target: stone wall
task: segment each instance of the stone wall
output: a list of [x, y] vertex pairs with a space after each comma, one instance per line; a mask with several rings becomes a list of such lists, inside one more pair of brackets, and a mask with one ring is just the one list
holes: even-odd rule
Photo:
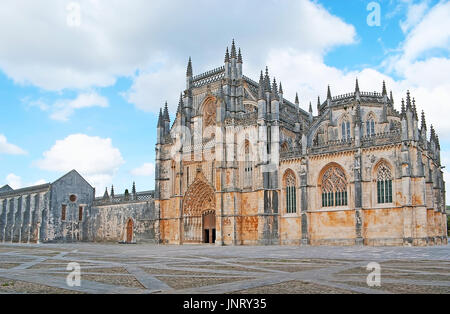
[[94, 205], [92, 209], [89, 226], [90, 230], [90, 241], [99, 242], [112, 242], [127, 243], [127, 226], [131, 218], [133, 229], [133, 233], [131, 237], [131, 243], [158, 243], [158, 228], [159, 222], [155, 213], [154, 200], [142, 202], [135, 202], [116, 204]]

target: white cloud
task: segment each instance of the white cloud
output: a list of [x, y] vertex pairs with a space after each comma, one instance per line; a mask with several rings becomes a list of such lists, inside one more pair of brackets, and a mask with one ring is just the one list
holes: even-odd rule
[[17, 155], [21, 155], [28, 154], [24, 150], [17, 146], [8, 142], [7, 137], [2, 134], [0, 134], [0, 154]]
[[11, 188], [15, 189], [19, 189], [23, 187], [22, 182], [22, 181], [21, 177], [16, 175], [12, 173], [6, 176], [6, 182]]
[[404, 34], [405, 33], [406, 33], [419, 22], [425, 14], [428, 8], [428, 1], [424, 1], [416, 4], [411, 4], [408, 6], [408, 10], [407, 15], [405, 20], [400, 21], [400, 26]]
[[124, 161], [119, 150], [112, 145], [112, 140], [108, 138], [92, 137], [82, 134], [73, 134], [62, 140], [58, 140], [51, 149], [43, 153], [44, 158], [36, 163], [40, 169], [62, 173], [75, 169], [89, 181], [92, 185], [100, 190], [112, 183], [113, 177]]
[[153, 176], [155, 171], [155, 167], [153, 163], [144, 163], [143, 165], [139, 167], [132, 170], [131, 173], [132, 175], [137, 176]]
[[[79, 27], [68, 27], [66, 6], [70, 1], [42, 0], [38, 2], [22, 0], [5, 0], [0, 3], [0, 68], [17, 83], [34, 85], [47, 90], [57, 91], [69, 88], [82, 90], [88, 88], [109, 86], [115, 83], [117, 77], [132, 77], [137, 72], [133, 86], [125, 97], [139, 108], [156, 112], [167, 98], [174, 111], [179, 93], [183, 87], [185, 69], [188, 55], [192, 55], [196, 74], [222, 65], [226, 42], [229, 46], [233, 36], [242, 45], [244, 60], [249, 68], [261, 69], [271, 47], [292, 48], [299, 51], [322, 54], [334, 46], [355, 43], [356, 32], [353, 27], [330, 13], [315, 1], [301, 0], [270, 1], [261, 5], [260, 0], [247, 0], [225, 6], [222, 0], [198, 0], [194, 2], [187, 1], [139, 0], [128, 2], [117, 0], [77, 0], [81, 8], [81, 23]], [[160, 60], [171, 60], [161, 65]], [[194, 16], [203, 16], [200, 20]], [[172, 90], [166, 90], [172, 84]]]
[[32, 107], [37, 107], [43, 111], [46, 111], [50, 113], [50, 118], [54, 120], [61, 121], [68, 121], [71, 116], [73, 115], [76, 110], [93, 107], [99, 107], [104, 108], [109, 106], [109, 100], [95, 92], [84, 92], [86, 93], [81, 93], [74, 99], [62, 99], [56, 100], [53, 104], [49, 104], [42, 99], [34, 100], [30, 100], [29, 97], [26, 97], [21, 101]]
[[151, 111], [155, 112], [164, 105], [164, 101], [168, 101], [169, 109], [173, 113], [176, 109], [178, 104], [179, 96], [176, 92], [185, 89], [185, 69], [182, 67], [174, 65], [161, 68], [157, 71], [140, 73], [134, 80], [133, 84], [129, 91], [123, 95], [128, 102], [136, 105], [136, 107], [145, 111]]
[[72, 114], [73, 114], [75, 110], [84, 108], [95, 107], [102, 107], [104, 108], [109, 106], [108, 100], [106, 98], [99, 95], [96, 93], [92, 92], [90, 93], [86, 93], [80, 94], [77, 98], [72, 100], [66, 99], [56, 101], [53, 105], [53, 112], [50, 117], [55, 120], [63, 121], [67, 121]]

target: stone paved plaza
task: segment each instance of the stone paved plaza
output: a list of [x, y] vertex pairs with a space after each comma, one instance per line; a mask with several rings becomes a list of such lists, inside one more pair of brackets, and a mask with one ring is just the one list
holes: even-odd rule
[[[271, 246], [249, 247], [220, 247], [205, 245], [175, 246], [99, 244], [51, 244], [29, 245], [2, 244], [0, 248], [0, 293], [124, 293], [128, 294], [163, 293], [181, 293], [185, 294], [208, 293], [222, 294], [249, 293], [263, 294], [268, 293], [441, 293], [450, 293], [450, 246], [415, 247], [322, 247]], [[381, 288], [368, 288], [366, 281], [368, 273], [366, 266], [371, 262], [378, 262], [381, 266]], [[69, 262], [78, 262], [81, 267], [81, 287], [69, 287], [66, 283], [66, 278], [69, 273], [66, 269]]]

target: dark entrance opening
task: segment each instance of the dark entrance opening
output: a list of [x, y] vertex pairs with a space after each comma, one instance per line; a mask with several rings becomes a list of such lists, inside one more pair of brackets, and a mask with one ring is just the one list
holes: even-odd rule
[[205, 243], [214, 244], [216, 239], [216, 226], [215, 228], [216, 220], [215, 211], [208, 211], [203, 214], [203, 234], [204, 238], [203, 239], [203, 243]]
[[129, 219], [127, 223], [127, 228], [126, 241], [127, 243], [131, 243], [132, 242], [133, 234], [133, 223], [132, 219]]

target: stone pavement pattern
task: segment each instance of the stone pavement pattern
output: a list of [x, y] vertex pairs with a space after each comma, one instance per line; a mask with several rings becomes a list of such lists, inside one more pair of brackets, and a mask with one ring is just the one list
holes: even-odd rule
[[[224, 294], [235, 293], [253, 293], [257, 294], [274, 293], [421, 293], [450, 293], [450, 246], [416, 247], [306, 247], [285, 246], [233, 247], [219, 247], [204, 245], [176, 246], [96, 244], [50, 244], [28, 245], [1, 244], [0, 249], [0, 293], [124, 293], [128, 294], [165, 293], [181, 293], [185, 294], [208, 293]], [[371, 288], [367, 286], [366, 279], [369, 272], [366, 267], [369, 262], [378, 262], [381, 266], [381, 287]], [[66, 278], [69, 273], [66, 269], [69, 262], [78, 262], [81, 267], [81, 287], [69, 287], [66, 283]]]

